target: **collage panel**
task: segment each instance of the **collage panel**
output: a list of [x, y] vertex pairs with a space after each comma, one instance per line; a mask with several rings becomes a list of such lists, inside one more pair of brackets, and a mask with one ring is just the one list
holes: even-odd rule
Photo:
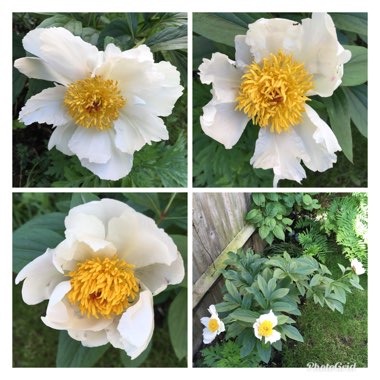
[[93, 13], [13, 13], [13, 187], [187, 187], [187, 13]]
[[13, 330], [13, 367], [187, 367], [187, 193], [13, 193]]
[[368, 196], [367, 192], [343, 193], [236, 193], [193, 193], [193, 366], [210, 368], [328, 368], [350, 369], [368, 367]]
[[367, 34], [367, 13], [193, 13], [193, 186], [198, 187], [325, 187], [367, 187], [368, 182], [367, 101]]

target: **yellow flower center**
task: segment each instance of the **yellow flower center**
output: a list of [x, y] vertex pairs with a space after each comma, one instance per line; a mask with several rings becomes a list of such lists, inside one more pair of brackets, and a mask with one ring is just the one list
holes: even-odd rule
[[219, 326], [219, 324], [217, 320], [215, 319], [210, 319], [208, 323], [208, 327], [209, 331], [211, 331], [213, 333], [218, 330]]
[[273, 326], [272, 322], [266, 320], [262, 322], [261, 323], [258, 329], [258, 332], [260, 336], [268, 337], [269, 336], [272, 334]]
[[114, 121], [118, 119], [120, 109], [125, 107], [126, 101], [121, 94], [117, 81], [105, 79], [99, 76], [88, 78], [71, 83], [68, 87], [64, 99], [64, 104], [69, 114], [74, 120], [77, 125], [87, 128], [96, 128], [100, 130], [105, 130], [111, 128]]
[[69, 273], [71, 286], [72, 288], [68, 294], [68, 300], [73, 304], [77, 304], [82, 314], [86, 314], [88, 317], [92, 316], [96, 318], [100, 316], [108, 318], [120, 314], [134, 302], [139, 292], [139, 287], [138, 282], [134, 275], [133, 265], [130, 265], [116, 257], [110, 258], [101, 258], [97, 257], [77, 264], [77, 269]]
[[298, 62], [290, 55], [286, 55], [280, 51], [277, 55], [272, 54], [260, 64], [254, 62], [247, 67], [247, 71], [242, 77], [239, 90], [236, 109], [245, 113], [253, 122], [261, 127], [265, 127], [269, 126], [271, 132], [281, 133], [298, 124], [302, 121], [302, 115], [305, 110], [305, 102], [310, 99], [305, 94], [313, 88], [312, 75], [307, 72], [303, 63]]

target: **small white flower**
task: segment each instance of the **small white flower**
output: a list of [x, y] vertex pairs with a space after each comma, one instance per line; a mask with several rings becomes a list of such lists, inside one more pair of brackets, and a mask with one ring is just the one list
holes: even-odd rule
[[65, 220], [65, 239], [55, 249], [50, 249], [24, 267], [16, 277], [16, 284], [23, 280], [22, 295], [25, 303], [33, 305], [49, 299], [46, 314], [41, 320], [48, 326], [58, 330], [67, 330], [70, 336], [88, 347], [95, 347], [111, 343], [114, 347], [122, 349], [133, 359], [140, 355], [147, 347], [153, 334], [154, 324], [153, 296], [163, 291], [170, 284], [180, 283], [184, 276], [184, 267], [182, 258], [172, 240], [163, 230], [158, 228], [154, 221], [123, 203], [112, 199], [103, 199], [72, 208]]
[[225, 327], [223, 322], [219, 319], [218, 314], [214, 305], [209, 305], [211, 306], [207, 309], [211, 315], [211, 317], [203, 317], [200, 319], [201, 323], [206, 327], [203, 330], [203, 342], [204, 344], [208, 344], [212, 342], [215, 338], [216, 336], [225, 331]]
[[353, 259], [351, 262], [351, 267], [354, 272], [358, 275], [364, 274], [366, 272], [361, 262], [357, 259]]
[[281, 339], [281, 334], [277, 331], [273, 329], [278, 323], [278, 319], [274, 314], [271, 309], [268, 314], [261, 315], [256, 321], [253, 325], [255, 336], [261, 340], [265, 336], [265, 343], [270, 342], [271, 344]]
[[235, 36], [235, 62], [222, 53], [213, 53], [211, 60], [205, 59], [199, 68], [201, 83], [212, 84], [212, 99], [203, 109], [203, 114], [200, 119], [201, 126], [205, 134], [224, 145], [226, 149], [231, 149], [239, 140], [249, 120], [260, 127], [254, 154], [250, 162], [254, 168], [274, 169], [274, 187], [281, 178], [299, 182], [307, 176], [300, 160], [311, 170], [322, 172], [332, 167], [336, 160], [335, 152], [341, 150], [335, 135], [329, 127], [307, 103], [311, 95], [326, 97], [331, 96], [336, 88], [342, 83], [343, 64], [348, 62], [352, 54], [338, 43], [334, 22], [327, 13], [314, 13], [310, 19], [305, 19], [300, 23], [285, 19], [261, 19], [250, 25], [246, 35]]
[[107, 45], [104, 52], [74, 35], [64, 28], [38, 28], [29, 32], [23, 39], [23, 48], [35, 56], [17, 59], [14, 64], [17, 69], [28, 77], [53, 81], [55, 85], [30, 98], [19, 114], [19, 118], [26, 126], [35, 122], [51, 124], [55, 127], [48, 144], [49, 149], [55, 147], [65, 155], [77, 155], [82, 165], [102, 179], [117, 180], [127, 175], [132, 168], [134, 152], [139, 150], [146, 144], [169, 139], [168, 132], [160, 116], [169, 116], [177, 99], [181, 96], [183, 88], [180, 84], [179, 72], [170, 63], [163, 61], [155, 63], [149, 47], [142, 45], [130, 50], [122, 51], [112, 43]]

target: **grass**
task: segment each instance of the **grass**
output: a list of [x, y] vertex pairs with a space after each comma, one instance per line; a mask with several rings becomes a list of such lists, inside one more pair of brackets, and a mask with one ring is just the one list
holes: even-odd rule
[[[360, 281], [364, 291], [355, 289], [352, 294], [348, 294], [343, 316], [338, 311], [333, 312], [327, 307], [322, 308], [309, 299], [301, 308], [302, 315], [297, 320], [297, 326], [303, 335], [305, 343], [297, 343], [290, 341], [284, 344], [281, 367], [307, 367], [309, 361], [320, 365], [340, 363], [354, 365], [358, 367], [368, 367], [368, 350], [367, 344], [368, 326], [368, 284], [366, 275], [361, 275]], [[349, 265], [340, 254], [333, 254], [328, 259], [327, 265], [336, 279], [341, 275], [337, 263]]]

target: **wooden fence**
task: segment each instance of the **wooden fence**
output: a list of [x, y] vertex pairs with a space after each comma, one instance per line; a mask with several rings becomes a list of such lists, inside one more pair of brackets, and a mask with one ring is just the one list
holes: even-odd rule
[[225, 254], [230, 250], [235, 250], [244, 244], [252, 246], [258, 250], [262, 249], [262, 242], [252, 235], [254, 230], [252, 226], [246, 226], [245, 221], [246, 214], [251, 204], [250, 193], [194, 193], [193, 198], [193, 315], [193, 351], [197, 352], [202, 342], [202, 333], [203, 327], [199, 321], [201, 317], [208, 315], [207, 309], [209, 305], [221, 302], [222, 298], [221, 292], [223, 285], [221, 278], [216, 278]]

